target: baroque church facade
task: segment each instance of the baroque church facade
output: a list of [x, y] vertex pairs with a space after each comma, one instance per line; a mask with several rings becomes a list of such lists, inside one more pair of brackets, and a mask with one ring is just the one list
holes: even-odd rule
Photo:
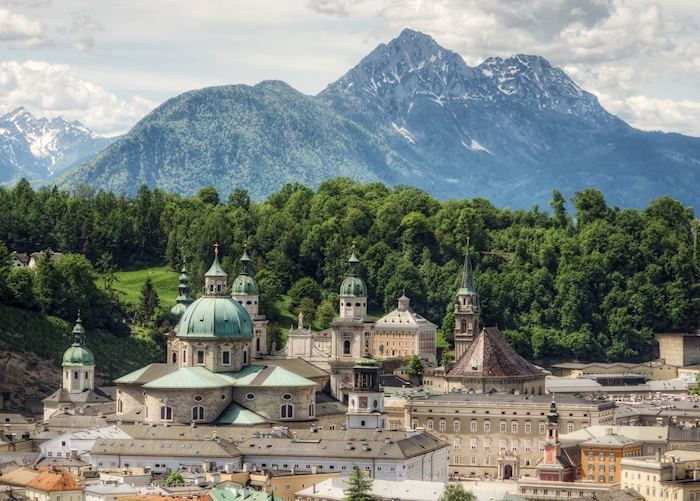
[[353, 367], [365, 354], [375, 360], [403, 357], [418, 356], [432, 364], [436, 363], [436, 342], [437, 326], [411, 309], [409, 298], [403, 295], [398, 299], [398, 307], [375, 322], [368, 314], [368, 289], [360, 273], [360, 262], [353, 250], [348, 262], [348, 271], [339, 288], [339, 314], [333, 321], [329, 330], [315, 334], [300, 321], [297, 328], [289, 333], [286, 346], [279, 350], [272, 350], [270, 358], [302, 358], [330, 373], [330, 393], [345, 404], [350, 404], [350, 395], [353, 389]]

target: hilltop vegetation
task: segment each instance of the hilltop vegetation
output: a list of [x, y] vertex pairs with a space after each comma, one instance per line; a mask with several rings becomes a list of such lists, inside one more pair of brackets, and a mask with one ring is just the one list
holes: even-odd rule
[[[261, 203], [254, 203], [243, 190], [234, 192], [225, 202], [209, 187], [188, 198], [142, 187], [134, 199], [80, 187], [72, 194], [54, 189], [34, 190], [24, 181], [12, 189], [0, 189], [0, 206], [9, 208], [0, 214], [0, 239], [9, 249], [23, 251], [47, 248], [81, 254], [96, 265], [105, 261], [105, 254], [116, 267], [167, 266], [174, 271], [185, 262], [191, 271], [193, 292], [201, 289], [203, 273], [211, 262], [213, 242], [221, 244], [222, 265], [232, 277], [238, 273], [238, 259], [247, 240], [259, 284], [263, 311], [272, 311], [275, 304], [305, 313], [305, 318], [321, 329], [337, 305], [337, 290], [354, 240], [370, 293], [370, 308], [373, 313], [392, 309], [404, 289], [414, 308], [442, 328], [446, 339], [451, 339], [453, 321], [451, 312], [468, 236], [486, 325], [498, 325], [522, 354], [536, 359], [566, 357], [587, 360], [624, 360], [650, 356], [654, 331], [691, 329], [700, 315], [697, 233], [692, 210], [668, 197], [661, 197], [641, 211], [608, 207], [601, 192], [589, 189], [574, 195], [571, 214], [561, 193], [554, 191], [549, 212], [499, 209], [484, 199], [439, 201], [419, 189], [402, 186], [391, 189], [379, 183], [362, 184], [343, 178], [323, 183], [316, 192], [302, 185], [288, 185]], [[105, 320], [97, 308], [101, 302], [80, 300], [80, 288], [60, 291], [76, 299], [55, 314], [71, 320], [73, 305], [81, 304], [93, 325]], [[95, 293], [116, 311], [124, 311], [120, 296], [97, 288]], [[50, 313], [51, 304], [40, 303], [25, 306]], [[2, 292], [3, 301], [22, 302], [10, 293]], [[0, 290], [8, 274], [0, 271]]]

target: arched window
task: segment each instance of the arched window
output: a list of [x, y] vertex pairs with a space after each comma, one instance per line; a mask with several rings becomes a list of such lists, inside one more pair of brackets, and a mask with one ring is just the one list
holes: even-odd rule
[[221, 284], [218, 284], [217, 287], [217, 291], [220, 292], [221, 292], [222, 288]]
[[343, 344], [343, 353], [347, 355], [348, 354], [350, 354], [350, 347], [351, 345], [350, 340], [345, 340]]
[[172, 363], [175, 364], [177, 363], [177, 352], [173, 352], [172, 355]]
[[248, 361], [248, 353], [247, 348], [243, 350], [243, 365], [247, 365]]
[[74, 371], [74, 379], [78, 379], [79, 377], [79, 373], [78, 371]]
[[260, 346], [260, 337], [256, 338], [256, 351], [259, 352], [261, 351]]
[[192, 409], [192, 421], [200, 421], [204, 420], [205, 413], [204, 412], [204, 407], [202, 406], [194, 406]]
[[466, 333], [467, 329], [467, 323], [465, 319], [462, 319], [461, 322], [461, 331], [462, 333]]
[[117, 411], [118, 413], [122, 413], [123, 411], [123, 404], [121, 399], [120, 398], [117, 402]]
[[308, 409], [308, 417], [314, 417], [315, 415], [315, 405], [312, 403], [310, 403]]
[[160, 419], [163, 420], [172, 420], [173, 418], [172, 408], [168, 406], [161, 406], [160, 411]]
[[283, 419], [293, 419], [294, 415], [294, 408], [292, 404], [282, 404], [280, 407], [280, 418]]

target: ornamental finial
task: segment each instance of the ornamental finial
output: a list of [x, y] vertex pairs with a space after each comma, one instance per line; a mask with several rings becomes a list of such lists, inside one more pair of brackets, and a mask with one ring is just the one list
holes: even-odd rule
[[214, 244], [214, 248], [215, 256], [219, 257], [218, 256], [219, 250], [219, 246], [218, 242]]
[[352, 246], [351, 246], [353, 250], [353, 252], [356, 248], [356, 244], [357, 244], [356, 240], [353, 239], [352, 242]]

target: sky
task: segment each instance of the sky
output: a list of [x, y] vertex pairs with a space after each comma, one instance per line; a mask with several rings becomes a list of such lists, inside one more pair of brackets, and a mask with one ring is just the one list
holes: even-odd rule
[[679, 132], [700, 137], [700, 0], [331, 0], [0, 0], [0, 114], [22, 105], [40, 117], [60, 115], [74, 119], [106, 136], [125, 132], [159, 103], [184, 91], [213, 85], [252, 84], [268, 79], [283, 80], [304, 93], [315, 94], [341, 76], [380, 43], [386, 43], [407, 27], [429, 34], [441, 45], [458, 53], [472, 66], [489, 57], [521, 53], [541, 55], [567, 72], [580, 86], [597, 95], [605, 108], [638, 128]]

